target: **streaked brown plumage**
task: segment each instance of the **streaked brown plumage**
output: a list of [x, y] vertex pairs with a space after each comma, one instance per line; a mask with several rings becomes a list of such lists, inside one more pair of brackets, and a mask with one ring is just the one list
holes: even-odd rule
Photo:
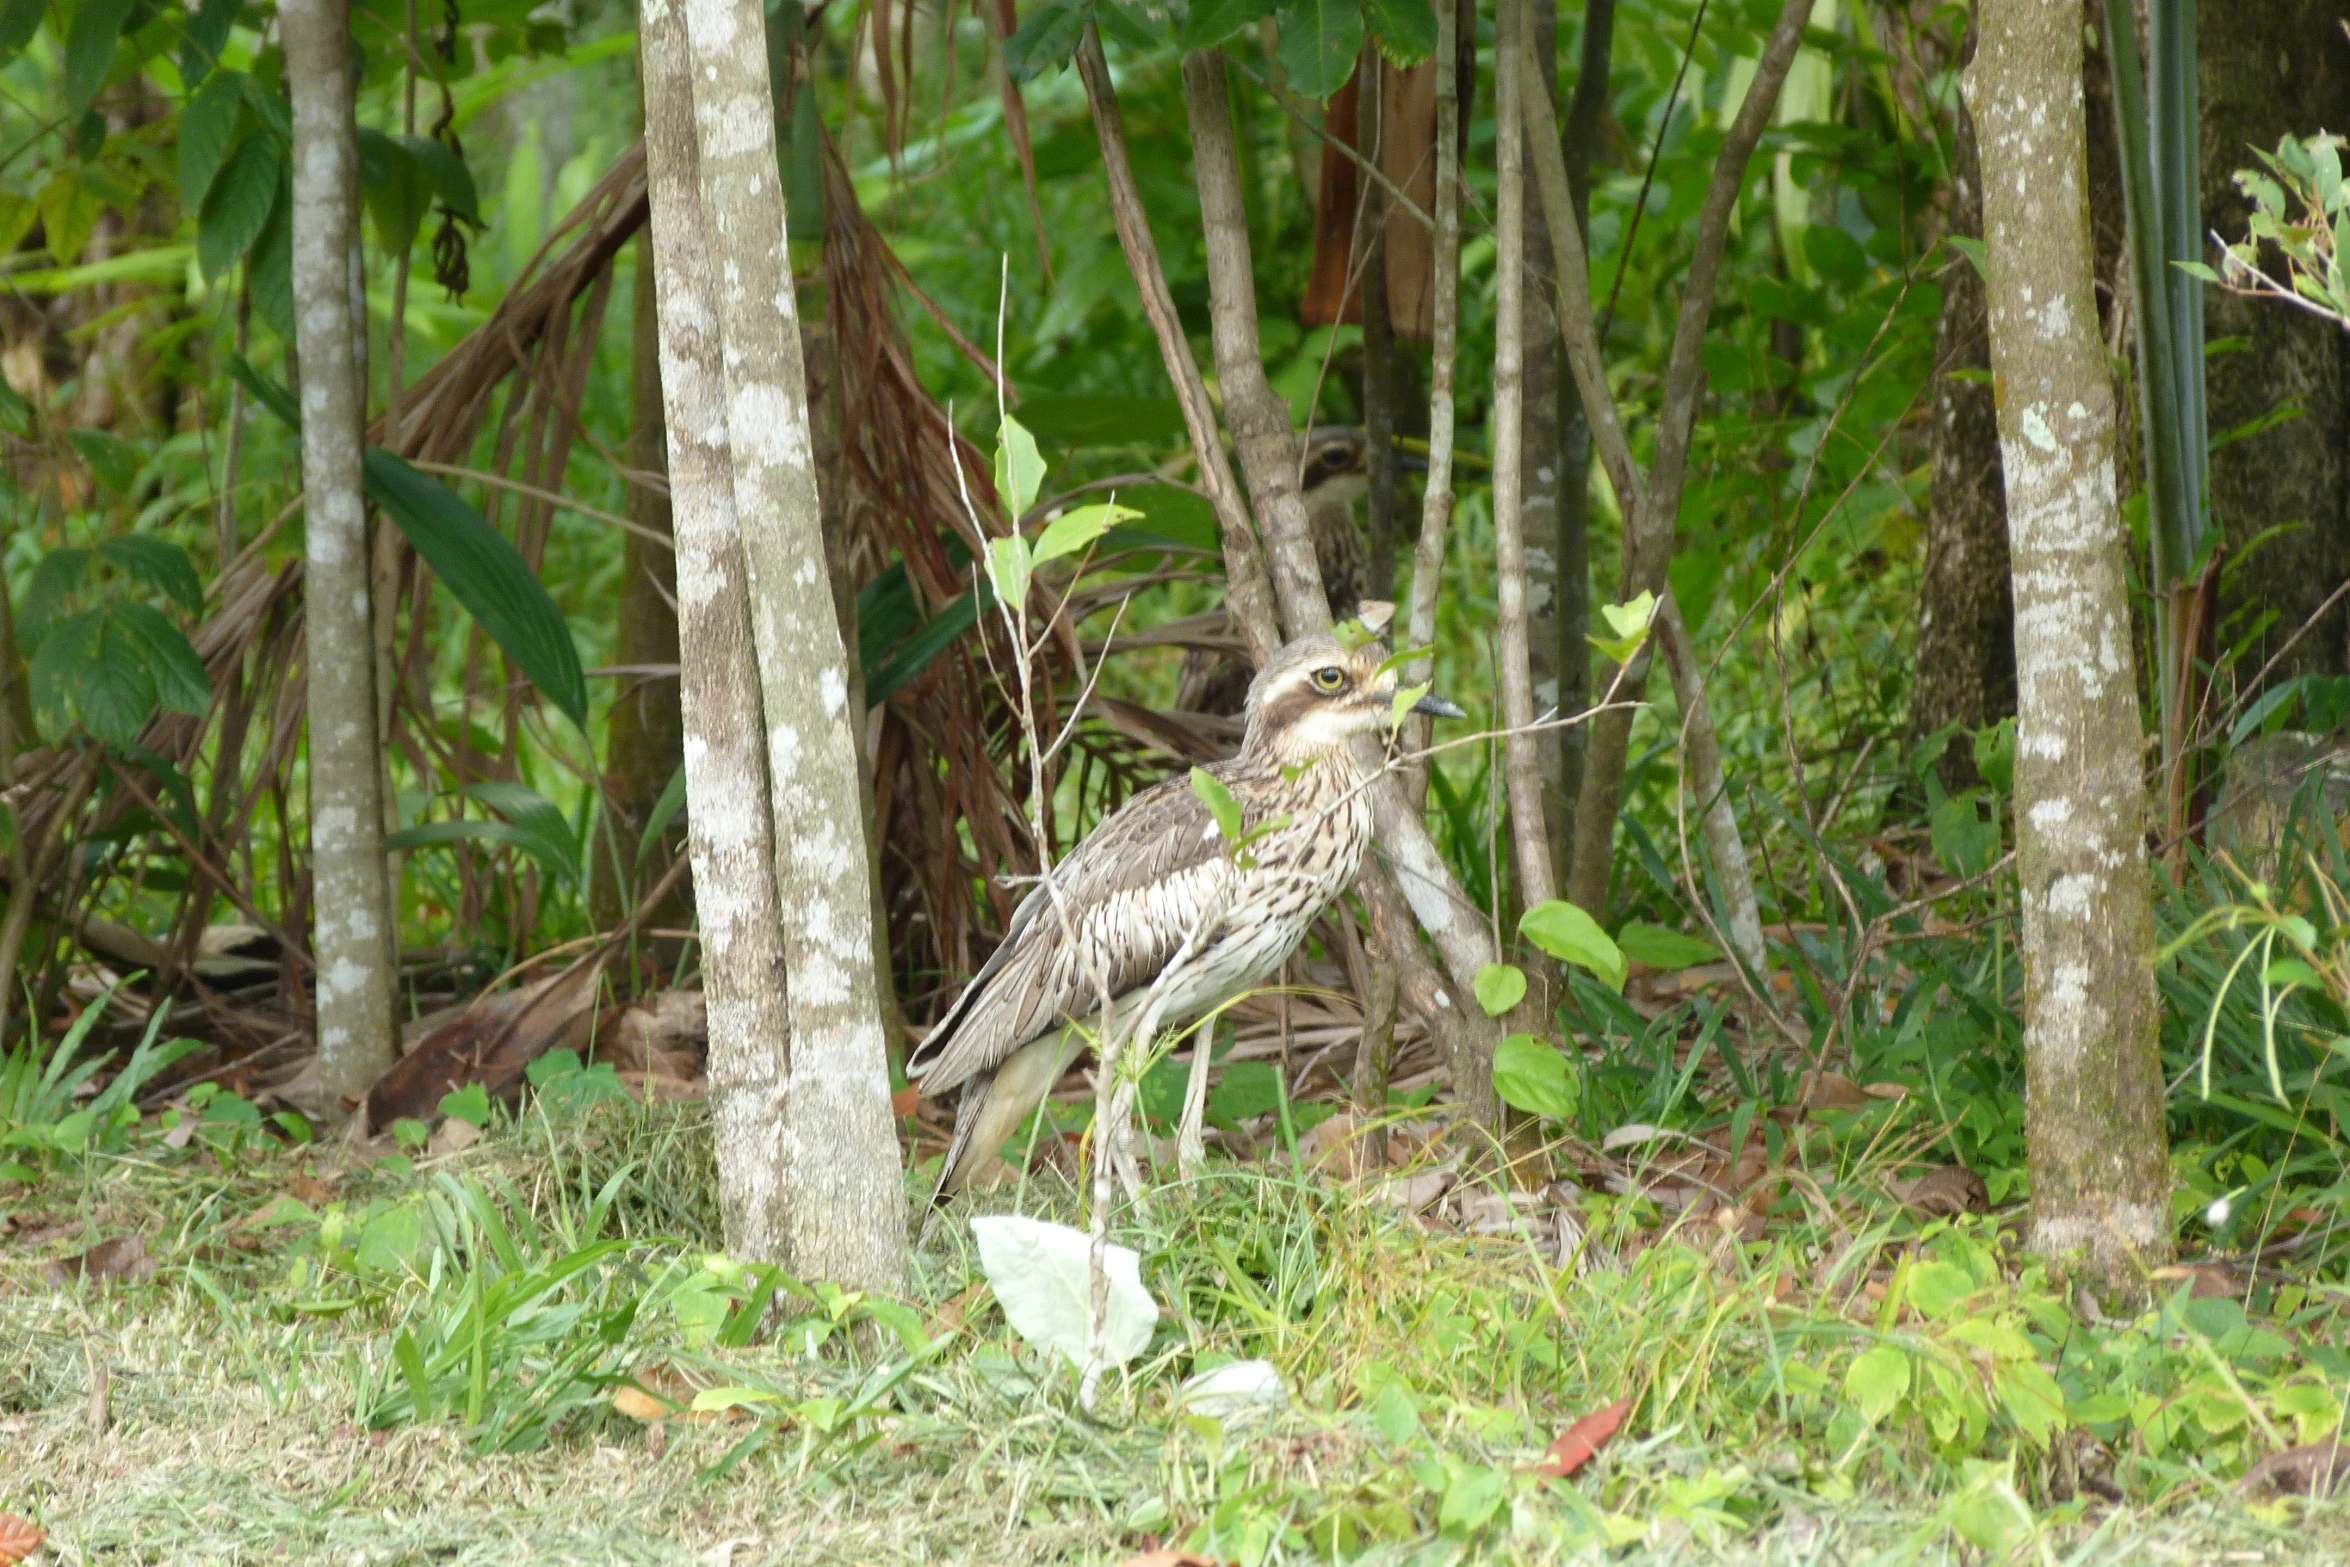
[[[1071, 1028], [1097, 1028], [1104, 985], [1119, 1020], [1153, 1032], [1194, 1018], [1262, 981], [1277, 969], [1317, 914], [1355, 878], [1370, 837], [1372, 767], [1356, 740], [1389, 725], [1396, 678], [1379, 672], [1386, 651], [1376, 643], [1351, 652], [1330, 636], [1310, 636], [1282, 647], [1248, 689], [1246, 734], [1239, 756], [1208, 768], [1239, 804], [1248, 830], [1266, 829], [1237, 854], [1187, 776], [1171, 779], [1136, 796], [1092, 833], [1019, 907], [1006, 938], [907, 1064], [925, 1096], [961, 1089], [956, 1134], [940, 1173], [939, 1198], [960, 1189], [1038, 1104], [1084, 1041]], [[1420, 707], [1444, 717], [1459, 710], [1431, 696]]]

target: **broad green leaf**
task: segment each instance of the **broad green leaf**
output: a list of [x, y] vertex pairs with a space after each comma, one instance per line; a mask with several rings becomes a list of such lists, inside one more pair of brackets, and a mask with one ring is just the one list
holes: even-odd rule
[[267, 226], [280, 197], [282, 171], [277, 145], [269, 135], [256, 134], [246, 137], [228, 156], [209, 190], [200, 211], [197, 248], [199, 264], [208, 282], [218, 280], [248, 254]]
[[405, 141], [363, 126], [358, 134], [363, 197], [380, 246], [395, 257], [410, 250], [434, 195], [432, 183]]
[[1941, 1321], [1959, 1312], [1967, 1302], [1980, 1292], [1981, 1286], [1966, 1270], [1949, 1261], [1933, 1260], [1912, 1266], [1906, 1284], [1906, 1299], [1912, 1307], [1929, 1320]]
[[1985, 248], [1981, 239], [1960, 235], [1945, 235], [1945, 241], [1974, 267], [1979, 276], [1987, 277], [1987, 261]]
[[66, 433], [66, 438], [106, 490], [118, 496], [127, 495], [135, 484], [141, 464], [137, 453], [121, 439], [105, 432], [93, 430], [71, 430]]
[[182, 212], [199, 212], [232, 146], [242, 101], [242, 88], [234, 72], [222, 71], [212, 74], [188, 101], [180, 115], [177, 166]]
[[203, 591], [196, 570], [183, 546], [150, 534], [128, 534], [105, 539], [97, 546], [100, 557], [138, 582], [164, 594], [191, 616], [201, 615], [203, 607]]
[[71, 266], [79, 259], [103, 211], [103, 200], [70, 168], [53, 173], [36, 199], [48, 252], [60, 266]]
[[1513, 964], [1495, 963], [1484, 966], [1474, 978], [1474, 991], [1479, 1004], [1489, 1016], [1498, 1017], [1510, 1011], [1524, 999], [1528, 987], [1524, 972]]
[[469, 225], [482, 227], [476, 183], [463, 159], [445, 144], [425, 137], [404, 136], [398, 139], [423, 172], [435, 197], [452, 213]]
[[354, 1260], [361, 1270], [374, 1272], [394, 1272], [404, 1270], [415, 1260], [424, 1242], [423, 1214], [416, 1206], [403, 1204], [386, 1209], [367, 1222], [355, 1247]]
[[202, 81], [218, 65], [243, 0], [201, 0], [194, 18], [188, 22], [182, 40], [180, 71], [183, 82], [192, 85]]
[[35, 567], [17, 615], [17, 633], [21, 651], [29, 656], [36, 652], [52, 624], [62, 618], [68, 599], [87, 581], [92, 552], [85, 549], [67, 548], [49, 551]]
[[1719, 957], [1718, 951], [1710, 942], [1651, 924], [1633, 921], [1625, 924], [1616, 935], [1617, 946], [1628, 959], [1662, 970], [1679, 970], [1714, 961]]
[[443, 1096], [438, 1105], [439, 1113], [446, 1118], [461, 1120], [478, 1128], [486, 1128], [492, 1116], [492, 1106], [486, 1089], [481, 1082], [473, 1082]]
[[1047, 69], [1064, 68], [1073, 54], [1092, 11], [1091, 0], [1052, 0], [1035, 11], [1004, 45], [1005, 71], [1015, 85], [1024, 85]]
[[388, 515], [452, 594], [542, 694], [584, 731], [588, 705], [585, 676], [568, 627], [545, 589], [510, 542], [490, 526], [475, 509], [453, 491], [381, 448], [371, 448], [364, 457], [368, 495]]
[[1436, 22], [1429, 0], [1367, 0], [1366, 8], [1371, 32], [1385, 57], [1395, 65], [1408, 67], [1432, 57], [1436, 46]]
[[673, 820], [686, 808], [688, 796], [687, 775], [682, 762], [672, 775], [648, 816], [641, 831], [637, 856], [637, 868], [641, 870], [652, 847], [656, 845]]
[[12, 61], [32, 39], [47, 11], [47, 0], [6, 0], [0, 7], [0, 66]]
[[1390, 728], [1400, 730], [1411, 711], [1431, 690], [1431, 683], [1424, 682], [1398, 689], [1391, 700]]
[[212, 694], [204, 666], [186, 636], [159, 611], [144, 603], [118, 601], [108, 606], [109, 620], [117, 622], [140, 649], [157, 702], [168, 710], [199, 717], [209, 710]]
[[2298, 987], [2316, 988], [2322, 985], [2320, 978], [2308, 964], [2298, 959], [2288, 958], [2271, 963], [2263, 973], [2263, 982], [2272, 988]]
[[1111, 502], [1078, 507], [1057, 518], [1044, 529], [1031, 548], [1031, 564], [1036, 565], [1088, 548], [1117, 523], [1140, 518], [1144, 514]]
[[1006, 415], [999, 433], [994, 473], [998, 495], [1007, 519], [1017, 521], [1032, 506], [1040, 490], [1046, 469], [1034, 437], [1016, 418]]
[[64, 77], [65, 119], [77, 120], [88, 111], [106, 80], [123, 26], [134, 8], [135, 0], [84, 0], [70, 27], [66, 45]]
[[[1024, 397], [1021, 407], [1021, 422], [1044, 444], [1067, 448], [1131, 445], [1157, 446], [1184, 437], [1187, 428], [1180, 403], [1170, 397], [1146, 397], [1099, 394], [1039, 394]], [[1189, 15], [1196, 20], [1202, 13], [1196, 4]], [[1258, 14], [1270, 13], [1268, 0]]]
[[1896, 1409], [1911, 1387], [1911, 1369], [1908, 1356], [1901, 1350], [1890, 1345], [1879, 1345], [1856, 1358], [1845, 1374], [1845, 1392], [1851, 1402], [1873, 1421], [1882, 1421]]
[[[35, 201], [12, 192], [0, 192], [0, 253], [13, 254], [41, 214]], [[10, 433], [26, 436], [31, 434], [30, 405], [11, 389], [6, 393], [11, 405], [3, 427]]]
[[1383, 1437], [1393, 1446], [1407, 1446], [1420, 1432], [1420, 1422], [1411, 1394], [1397, 1379], [1386, 1384], [1372, 1405], [1374, 1422]]
[[1245, 818], [1241, 807], [1222, 781], [1204, 768], [1195, 766], [1189, 775], [1194, 793], [1207, 805], [1222, 836], [1229, 842], [1238, 843], [1245, 835]]
[[1963, 878], [1982, 873], [1997, 857], [2001, 836], [1996, 822], [1983, 820], [1974, 790], [1964, 794], [1943, 800], [1930, 814], [1930, 836], [1935, 853], [1947, 869]]
[[1342, 87], [1357, 67], [1364, 37], [1364, 22], [1359, 0], [1287, 0], [1278, 7], [1280, 38], [1277, 54], [1295, 92], [1318, 103], [1329, 98]]
[[1616, 633], [1611, 638], [1588, 633], [1586, 639], [1618, 665], [1628, 663], [1648, 636], [1657, 602], [1653, 594], [1645, 591], [1628, 603], [1601, 605], [1602, 616]]
[[2011, 717], [1977, 731], [1973, 737], [1973, 754], [1978, 772], [1999, 797], [2012, 797], [2016, 746], [2015, 720]]
[[1147, 53], [1173, 40], [1176, 35], [1176, 16], [1158, 0], [1096, 0], [1092, 14], [1104, 37], [1137, 54]]
[[1439, 1509], [1439, 1527], [1444, 1534], [1458, 1538], [1474, 1534], [1490, 1521], [1508, 1495], [1510, 1480], [1506, 1472], [1475, 1464], [1460, 1464], [1451, 1472]]
[[1520, 920], [1519, 933], [1553, 957], [1582, 966], [1620, 993], [1628, 973], [1626, 959], [1616, 944], [1581, 907], [1555, 898], [1530, 908]]
[[246, 275], [254, 312], [290, 348], [296, 341], [293, 298], [290, 200], [281, 199], [274, 204], [268, 222], [248, 257]]
[[1016, 533], [989, 541], [988, 572], [989, 581], [999, 601], [1017, 606], [1025, 603], [1030, 579], [1032, 562], [1027, 541]]
[[1504, 1102], [1524, 1112], [1557, 1121], [1572, 1120], [1579, 1106], [1579, 1085], [1570, 1072], [1568, 1060], [1562, 1052], [1532, 1034], [1520, 1033], [1505, 1037], [1494, 1050], [1493, 1079], [1496, 1093]]

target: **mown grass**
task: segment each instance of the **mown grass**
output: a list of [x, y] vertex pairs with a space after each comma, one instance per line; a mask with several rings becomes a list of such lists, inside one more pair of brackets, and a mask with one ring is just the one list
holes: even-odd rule
[[[705, 1261], [716, 1244], [696, 1112], [610, 1105], [503, 1127], [471, 1152], [411, 1168], [395, 1160], [316, 1186], [331, 1159], [257, 1138], [202, 1137], [175, 1151], [153, 1132], [0, 1197], [17, 1235], [0, 1246], [0, 1505], [50, 1528], [61, 1561], [686, 1562], [735, 1540], [734, 1562], [1118, 1562], [1158, 1539], [1239, 1561], [1872, 1560], [2311, 1560], [2350, 1555], [2350, 1513], [2334, 1503], [2239, 1500], [2230, 1486], [2250, 1461], [2339, 1421], [2332, 1304], [2320, 1291], [2265, 1289], [2250, 1302], [2170, 1300], [2136, 1323], [2087, 1328], [2007, 1249], [1996, 1221], [1917, 1220], [1884, 1203], [1832, 1134], [1793, 1143], [1825, 1203], [1744, 1244], [1705, 1224], [1627, 1256], [1655, 1213], [1639, 1196], [1589, 1199], [1575, 1266], [1522, 1239], [1431, 1233], [1352, 1188], [1274, 1167], [1221, 1166], [1193, 1192], [1164, 1191], [1125, 1233], [1165, 1314], [1150, 1350], [1107, 1389], [1096, 1423], [1075, 1414], [1073, 1374], [1022, 1347], [993, 1305], [959, 1224], [919, 1258], [912, 1309], [780, 1286], [767, 1337], [736, 1343], [758, 1279]], [[1286, 1412], [1227, 1427], [1177, 1410], [1179, 1379], [1223, 1358], [1270, 1358], [1292, 1393]], [[1628, 1395], [1635, 1413], [1614, 1443], [1574, 1481], [1537, 1479], [1531, 1467], [1567, 1420]], [[144, 1234], [161, 1266], [151, 1281], [50, 1285], [43, 1261], [120, 1234]], [[438, 1319], [481, 1335], [419, 1417], [395, 1345]], [[732, 1416], [639, 1423], [609, 1401], [625, 1374], [681, 1403], [697, 1388], [735, 1388]], [[2066, 1490], [2061, 1452], [2085, 1429], [2103, 1437], [2118, 1503]], [[576, 1267], [518, 1322], [483, 1308], [504, 1284]], [[1075, 1197], [1048, 1171], [1023, 1189], [1028, 1211], [1073, 1219]], [[586, 1377], [551, 1427], [499, 1422], [510, 1401], [550, 1400]], [[1898, 1396], [1854, 1369], [1872, 1351], [1906, 1367]], [[2036, 1410], [2027, 1365], [2055, 1386], [2061, 1411]], [[93, 1430], [93, 1373], [103, 1369], [108, 1428]]]

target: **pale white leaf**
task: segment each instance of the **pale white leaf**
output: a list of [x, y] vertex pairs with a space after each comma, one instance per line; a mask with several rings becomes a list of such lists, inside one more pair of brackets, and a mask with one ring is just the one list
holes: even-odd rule
[[1287, 1391], [1276, 1368], [1268, 1361], [1257, 1359], [1232, 1363], [1194, 1377], [1182, 1384], [1178, 1401], [1185, 1412], [1223, 1420], [1258, 1413], [1276, 1413], [1287, 1404]]
[[[1089, 1264], [1090, 1240], [1084, 1232], [1065, 1225], [1014, 1215], [976, 1217], [972, 1222], [983, 1271], [1012, 1327], [1035, 1349], [1060, 1353], [1078, 1368], [1087, 1364], [1091, 1297]], [[1124, 1366], [1148, 1345], [1160, 1311], [1140, 1279], [1138, 1253], [1112, 1244], [1104, 1256], [1109, 1289], [1101, 1353], [1110, 1366]]]

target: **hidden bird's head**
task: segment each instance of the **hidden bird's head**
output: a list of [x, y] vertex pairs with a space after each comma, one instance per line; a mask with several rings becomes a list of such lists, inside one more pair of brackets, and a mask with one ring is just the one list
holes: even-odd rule
[[[1282, 646], [1255, 678], [1247, 695], [1244, 753], [1289, 762], [1345, 749], [1355, 735], [1383, 731], [1392, 726], [1399, 681], [1396, 671], [1382, 668], [1388, 657], [1386, 646], [1373, 640], [1351, 649], [1330, 634], [1312, 634]], [[1438, 717], [1464, 717], [1462, 709], [1432, 693], [1423, 695], [1410, 710]]]

